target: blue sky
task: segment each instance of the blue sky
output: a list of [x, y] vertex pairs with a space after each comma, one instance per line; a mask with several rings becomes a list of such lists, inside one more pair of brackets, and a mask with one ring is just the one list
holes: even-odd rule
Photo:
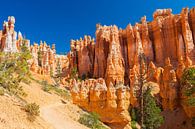
[[128, 23], [134, 24], [135, 22], [139, 22], [141, 17], [145, 15], [147, 16], [147, 20], [151, 22], [153, 12], [158, 8], [172, 8], [174, 13], [180, 13], [182, 7], [191, 7], [195, 6], [195, 0], [5, 0], [1, 1], [0, 14], [0, 23], [2, 29], [2, 24], [5, 19], [6, 21], [8, 16], [15, 16], [16, 20], [16, 31], [21, 31], [27, 38], [31, 40], [31, 43], [35, 42], [39, 42], [41, 40], [45, 41], [50, 44], [55, 43], [58, 54], [70, 50], [70, 39], [78, 39], [86, 34], [94, 37], [95, 35], [96, 23], [100, 23], [103, 25], [110, 25], [115, 24], [121, 28], [125, 28]]

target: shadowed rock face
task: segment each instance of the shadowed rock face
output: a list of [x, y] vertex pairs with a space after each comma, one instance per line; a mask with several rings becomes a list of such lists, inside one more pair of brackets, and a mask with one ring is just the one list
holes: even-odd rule
[[[191, 118], [195, 116], [194, 107], [190, 107], [184, 103], [183, 103], [187, 98], [181, 94], [181, 90], [180, 80], [184, 69], [190, 67], [194, 67], [195, 61], [195, 9], [183, 8], [180, 14], [173, 15], [171, 9], [156, 10], [153, 15], [154, 20], [148, 23], [145, 16], [141, 19], [141, 23], [137, 23], [133, 26], [129, 24], [125, 29], [118, 29], [117, 25], [111, 26], [105, 26], [97, 25], [96, 36], [96, 43], [88, 43], [87, 47], [83, 41], [76, 45], [71, 45], [75, 49], [71, 49], [71, 53], [75, 53], [73, 57], [70, 57], [71, 63], [70, 67], [78, 66], [78, 68], [82, 67], [79, 72], [79, 76], [91, 72], [91, 77], [98, 78], [103, 78], [101, 79], [97, 79], [87, 80], [81, 83], [75, 82], [72, 89], [73, 102], [78, 105], [89, 111], [94, 111], [100, 114], [102, 121], [113, 127], [119, 124], [121, 128], [127, 126], [130, 121], [128, 114], [128, 108], [139, 106], [139, 102], [137, 100], [139, 96], [140, 87], [138, 85], [140, 73], [139, 54], [144, 54], [146, 57], [146, 62], [145, 66], [148, 66], [147, 72], [145, 71], [147, 79], [150, 83], [150, 85], [153, 84], [152, 88], [153, 95], [157, 94], [161, 98], [159, 102], [164, 110], [174, 111], [178, 107], [182, 107], [185, 112], [187, 117]], [[118, 88], [117, 84], [121, 84], [121, 88]], [[129, 85], [129, 88], [126, 87], [122, 84]], [[83, 48], [83, 44], [86, 48]]]

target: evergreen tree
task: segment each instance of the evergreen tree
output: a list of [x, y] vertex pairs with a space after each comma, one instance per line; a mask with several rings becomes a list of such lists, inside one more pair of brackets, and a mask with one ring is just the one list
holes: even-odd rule
[[25, 95], [25, 94], [22, 88], [19, 84], [21, 81], [25, 81], [30, 75], [29, 69], [28, 62], [27, 62], [31, 57], [30, 53], [28, 49], [25, 45], [25, 39], [21, 47], [21, 52], [17, 53], [5, 53], [1, 52], [0, 55], [0, 86], [4, 88], [8, 91], [14, 94], [19, 95]]
[[[138, 57], [139, 65], [139, 69], [138, 84], [134, 84], [139, 86], [139, 90], [136, 92], [139, 93], [138, 99], [139, 103], [139, 107], [138, 109], [139, 115], [138, 120], [142, 129], [146, 128], [147, 129], [155, 129], [159, 127], [162, 123], [163, 122], [163, 118], [160, 114], [161, 111], [159, 107], [156, 106], [156, 103], [154, 97], [151, 96], [150, 91], [151, 90], [144, 91], [144, 86], [147, 82], [147, 79], [151, 77], [153, 74], [154, 73], [147, 74], [148, 68], [147, 69], [148, 64], [147, 60], [144, 54], [142, 53], [140, 53]], [[149, 125], [149, 121], [151, 122]], [[151, 104], [148, 104], [149, 103]]]
[[187, 96], [188, 98], [187, 103], [192, 106], [195, 106], [195, 96], [194, 98], [195, 90], [195, 68], [193, 67], [189, 68], [188, 68], [184, 70], [181, 80], [181, 87], [183, 94]]
[[159, 107], [157, 106], [154, 98], [151, 94], [151, 90], [149, 89], [148, 89], [144, 92], [143, 97], [144, 95], [144, 123], [143, 121], [144, 125], [144, 128], [149, 129], [156, 129], [160, 127], [164, 120], [160, 113], [161, 113], [161, 111]]

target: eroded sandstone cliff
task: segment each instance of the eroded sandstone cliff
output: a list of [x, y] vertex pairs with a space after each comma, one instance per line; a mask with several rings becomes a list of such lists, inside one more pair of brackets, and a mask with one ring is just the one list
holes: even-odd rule
[[[188, 56], [192, 61], [194, 65], [195, 61], [195, 48], [194, 46], [195, 42], [194, 38], [195, 30], [195, 19], [194, 21], [195, 14], [194, 7], [189, 12], [189, 8], [183, 8], [180, 14], [174, 15], [172, 14], [172, 10], [170, 9], [157, 10], [153, 15], [154, 20], [150, 22], [147, 22], [146, 16], [142, 17], [140, 23], [136, 23], [135, 26], [129, 24], [124, 30], [120, 29], [120, 31], [116, 25], [110, 26], [105, 26], [97, 25], [96, 36], [96, 44], [89, 37], [85, 36], [84, 40], [71, 41], [71, 52], [76, 53], [77, 50], [77, 56], [78, 60], [74, 62], [72, 67], [78, 65], [79, 76], [89, 73], [92, 77], [101, 78], [99, 77], [107, 78], [106, 83], [112, 82], [114, 85], [118, 81], [123, 81], [127, 84], [129, 81], [128, 77], [129, 75], [129, 69], [132, 69], [134, 65], [138, 64], [138, 54], [141, 50], [145, 54], [147, 63], [151, 61], [158, 66], [165, 66], [164, 60], [169, 57], [174, 67], [177, 66], [179, 58], [182, 56], [185, 61]], [[117, 71], [117, 73], [113, 72]]]
[[[153, 94], [158, 97], [163, 110], [168, 110], [172, 111], [179, 107], [183, 108], [188, 118], [195, 117], [195, 109], [184, 103], [186, 96], [181, 94], [182, 89], [180, 82], [183, 70], [189, 67], [194, 67], [195, 61], [195, 9], [183, 8], [180, 14], [173, 15], [171, 9], [159, 9], [154, 12], [153, 17], [153, 21], [147, 22], [146, 16], [142, 17], [140, 23], [136, 23], [135, 26], [127, 25], [126, 29], [118, 29], [117, 25], [107, 26], [97, 25], [96, 36], [96, 42], [85, 36], [84, 40], [71, 41], [70, 68], [78, 68], [78, 72], [80, 77], [84, 75], [89, 78], [102, 78], [100, 79], [91, 79], [80, 82], [72, 81], [72, 90], [73, 102], [78, 105], [89, 111], [93, 111], [99, 113], [102, 121], [112, 126], [120, 125], [119, 129], [129, 125], [130, 119], [128, 113], [128, 108], [139, 106], [138, 100], [140, 88], [137, 84], [139, 83], [140, 69], [140, 60], [139, 55], [144, 53], [145, 57], [144, 67], [147, 67], [145, 71], [147, 80], [150, 84], [144, 87], [151, 86]], [[142, 66], [142, 70], [145, 70]]]

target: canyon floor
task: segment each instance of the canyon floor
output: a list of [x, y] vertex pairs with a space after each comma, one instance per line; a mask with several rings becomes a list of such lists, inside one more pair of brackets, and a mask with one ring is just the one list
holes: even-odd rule
[[[44, 92], [41, 88], [41, 85], [33, 81], [28, 85], [24, 83], [20, 84], [24, 87], [24, 91], [28, 94], [27, 97], [22, 98], [25, 100], [22, 100], [14, 96], [11, 96], [7, 94], [3, 95], [5, 96], [0, 96], [0, 128], [3, 129], [86, 129], [88, 128], [78, 122], [76, 121], [80, 118], [80, 113], [83, 112], [80, 108], [75, 105], [72, 104], [71, 101], [66, 100], [62, 100], [62, 98], [55, 94], [51, 93]], [[23, 108], [24, 102], [25, 101], [28, 103], [32, 103], [34, 102], [40, 106], [40, 115], [34, 122], [30, 122], [27, 118], [27, 114]]]

